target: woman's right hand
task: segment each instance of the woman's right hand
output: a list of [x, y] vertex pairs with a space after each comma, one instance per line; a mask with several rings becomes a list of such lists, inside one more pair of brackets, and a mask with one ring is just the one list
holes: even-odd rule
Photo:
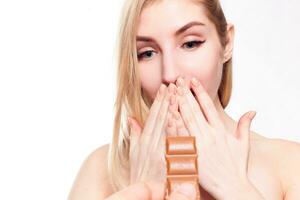
[[145, 127], [141, 127], [137, 121], [133, 118], [129, 116], [128, 120], [130, 128], [130, 150], [129, 154], [130, 168], [130, 184], [141, 182], [146, 182], [153, 181], [164, 182], [166, 179], [166, 172], [165, 149], [165, 139], [166, 135], [165, 131], [168, 117], [170, 117], [169, 107], [170, 101], [175, 98], [176, 87], [174, 84], [170, 84], [167, 88], [164, 84], [162, 84], [151, 107], [144, 126]]
[[[165, 185], [161, 183], [155, 182], [150, 182], [146, 184], [144, 183], [137, 183], [129, 186], [105, 199], [106, 200], [166, 200], [164, 199], [165, 191]], [[192, 184], [183, 184], [173, 192], [167, 200], [195, 200], [196, 194], [196, 192]]]

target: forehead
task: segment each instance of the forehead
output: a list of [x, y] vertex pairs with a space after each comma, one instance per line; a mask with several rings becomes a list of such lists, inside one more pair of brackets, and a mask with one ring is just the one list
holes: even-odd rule
[[161, 32], [165, 31], [173, 34], [175, 30], [192, 21], [197, 21], [201, 22], [205, 24], [207, 28], [211, 27], [212, 23], [211, 23], [206, 15], [204, 6], [201, 3], [190, 0], [164, 0], [155, 2], [146, 6], [142, 11], [141, 15], [139, 19], [138, 28], [138, 35], [148, 35], [153, 34], [154, 36], [157, 32]]

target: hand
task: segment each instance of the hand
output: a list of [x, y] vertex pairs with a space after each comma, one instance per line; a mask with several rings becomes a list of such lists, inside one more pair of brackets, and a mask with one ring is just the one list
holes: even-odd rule
[[[165, 184], [157, 182], [150, 182], [146, 183], [137, 183], [129, 186], [105, 199], [106, 200], [142, 200], [146, 199], [157, 200], [164, 200], [165, 194]], [[194, 200], [196, 196], [196, 192], [191, 184], [182, 184], [177, 190], [173, 192], [167, 200]]]
[[145, 126], [142, 128], [135, 119], [131, 118], [128, 119], [130, 127], [130, 150], [129, 154], [130, 168], [130, 183], [142, 182], [149, 181], [159, 181], [163, 182], [166, 178], [166, 164], [164, 154], [165, 156], [165, 128], [169, 114], [168, 109], [170, 102], [170, 98], [171, 94], [175, 94], [176, 87], [175, 85], [167, 87], [162, 84], [156, 97], [150, 109], [149, 113], [145, 122]]
[[[176, 95], [174, 94], [172, 94], [170, 100], [169, 112], [171, 113], [168, 118], [168, 123], [166, 129], [166, 134], [169, 136], [188, 136], [190, 135], [187, 129], [179, 112], [178, 111], [178, 101], [176, 101]], [[177, 87], [172, 83], [169, 85], [172, 87]]]
[[211, 98], [204, 89], [199, 81], [198, 82], [195, 78], [191, 87], [197, 99], [195, 99], [184, 79], [179, 78], [176, 83], [177, 87], [176, 96], [178, 102], [180, 113], [186, 127], [187, 127], [189, 134], [196, 137], [196, 143], [198, 155], [199, 182], [202, 187], [216, 198], [221, 199], [233, 188], [239, 184], [244, 184], [247, 180], [247, 172], [249, 149], [249, 142], [250, 124], [255, 115], [255, 112], [250, 112], [246, 113], [240, 118], [235, 133], [230, 133], [225, 127], [225, 126], [221, 120]]
[[155, 182], [150, 182], [148, 183], [137, 183], [130, 185], [122, 190], [118, 192], [117, 192], [105, 199], [106, 200], [142, 200], [146, 199], [157, 200], [163, 200], [164, 196], [165, 190], [164, 184], [154, 183]]

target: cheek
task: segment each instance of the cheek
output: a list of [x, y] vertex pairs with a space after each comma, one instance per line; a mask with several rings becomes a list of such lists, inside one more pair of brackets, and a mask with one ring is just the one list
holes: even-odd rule
[[205, 49], [199, 49], [199, 51], [192, 54], [191, 53], [184, 59], [184, 63], [182, 62], [181, 66], [184, 66], [183, 71], [182, 73], [186, 75], [188, 79], [189, 78], [195, 77], [196, 78], [200, 81], [205, 89], [209, 94], [211, 98], [215, 98], [222, 76], [222, 67], [223, 65], [221, 61], [220, 54], [218, 49], [213, 48], [211, 49], [206, 49], [206, 51], [203, 50]]
[[212, 62], [211, 65], [200, 66], [204, 69], [200, 72], [198, 70], [198, 73], [195, 72], [195, 76], [198, 76], [195, 78], [198, 78], [203, 85], [203, 86], [213, 100], [216, 97], [219, 86], [222, 76], [222, 65], [219, 64], [221, 63], [216, 62]]
[[[201, 82], [208, 93], [213, 99], [216, 97], [219, 85], [221, 80], [222, 74], [222, 66], [220, 49], [222, 49], [217, 45], [208, 45], [204, 48], [200, 48], [192, 53], [190, 52], [178, 55], [174, 58], [175, 62], [174, 64], [177, 66], [177, 72], [176, 76], [183, 76], [189, 79], [193, 77], [197, 78]], [[141, 84], [141, 86], [145, 93], [153, 100], [154, 100], [157, 92], [160, 86], [162, 79], [162, 72], [161, 65], [158, 60], [154, 60], [151, 62], [143, 62], [138, 65]]]
[[161, 72], [160, 68], [157, 67], [155, 67], [159, 65], [142, 65], [141, 63], [141, 66], [139, 66], [141, 86], [142, 88], [146, 93], [152, 100], [154, 99], [158, 90], [160, 86], [161, 80]]

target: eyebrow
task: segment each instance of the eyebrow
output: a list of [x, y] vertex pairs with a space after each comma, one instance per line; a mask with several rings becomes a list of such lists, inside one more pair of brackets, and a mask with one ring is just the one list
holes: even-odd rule
[[[190, 22], [182, 27], [176, 31], [174, 35], [177, 36], [181, 34], [190, 28], [194, 26], [204, 26], [206, 25], [202, 23], [197, 21], [193, 21], [191, 22]], [[136, 37], [137, 41], [151, 42], [155, 42], [155, 40], [153, 38], [144, 36], [138, 36]]]

